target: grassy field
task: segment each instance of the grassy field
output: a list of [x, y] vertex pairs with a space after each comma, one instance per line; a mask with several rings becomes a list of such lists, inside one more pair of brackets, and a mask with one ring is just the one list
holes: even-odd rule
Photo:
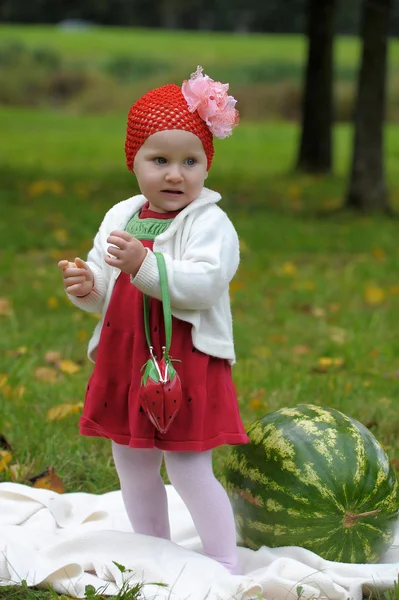
[[[331, 177], [305, 177], [292, 173], [298, 136], [296, 124], [278, 122], [252, 123], [244, 121], [229, 140], [216, 143], [216, 156], [207, 184], [223, 193], [222, 207], [228, 211], [238, 230], [242, 243], [241, 264], [231, 288], [237, 358], [234, 374], [243, 418], [247, 424], [269, 411], [306, 402], [335, 407], [367, 425], [398, 465], [399, 459], [397, 414], [398, 406], [399, 338], [396, 331], [399, 305], [399, 253], [397, 220], [382, 216], [370, 217], [334, 211], [344, 199], [351, 148], [351, 131], [346, 125], [335, 128], [335, 170]], [[4, 106], [0, 111], [2, 142], [0, 149], [0, 276], [0, 432], [11, 446], [6, 460], [0, 461], [0, 480], [15, 480], [30, 485], [45, 468], [52, 467], [67, 491], [102, 493], [119, 488], [107, 440], [81, 438], [76, 431], [85, 386], [92, 368], [86, 357], [86, 347], [98, 317], [77, 310], [66, 300], [56, 262], [61, 258], [85, 257], [102, 217], [112, 204], [137, 192], [134, 176], [125, 169], [123, 150], [125, 113], [85, 116], [53, 110], [18, 109]], [[204, 36], [157, 34], [157, 50], [150, 32], [93, 31], [82, 34], [56, 33], [50, 28], [1, 28], [2, 38], [23, 32], [26, 43], [52, 43], [68, 56], [97, 58], [128, 49], [130, 41], [146, 56], [154, 56], [162, 47], [174, 58], [184, 55], [192, 66], [197, 54], [208, 63], [224, 58], [232, 63], [278, 53], [278, 57], [302, 60], [304, 47], [301, 38], [271, 38], [220, 35]], [[387, 127], [387, 172], [393, 206], [399, 211], [399, 136], [397, 126]], [[51, 599], [50, 592], [0, 588], [0, 598]], [[339, 59], [355, 65], [358, 48], [355, 40], [345, 39], [337, 43]], [[215, 470], [220, 475], [228, 448], [215, 450]], [[399, 62], [398, 45], [391, 44], [392, 57]]]
[[[88, 61], [98, 64], [107, 57], [129, 54], [146, 58], [154, 58], [158, 60], [160, 56], [167, 61], [173, 62], [181, 68], [185, 66], [191, 68], [196, 61], [209, 65], [224, 63], [231, 64], [241, 64], [251, 60], [277, 58], [282, 61], [287, 60], [302, 64], [305, 50], [305, 40], [302, 36], [267, 35], [234, 35], [226, 33], [171, 31], [162, 30], [155, 32], [143, 29], [105, 28], [95, 27], [89, 30], [77, 31], [65, 31], [49, 26], [41, 26], [1, 25], [0, 30], [2, 43], [10, 40], [23, 39], [29, 46], [45, 46], [54, 48], [67, 57], [80, 61]], [[359, 54], [359, 44], [355, 38], [341, 39], [337, 45], [337, 58], [339, 63], [356, 64]], [[399, 62], [399, 46], [393, 43], [392, 48], [394, 60]]]
[[[84, 30], [65, 30], [49, 26], [0, 25], [0, 103], [8, 105], [65, 108], [72, 114], [102, 114], [125, 110], [129, 103], [150, 88], [170, 82], [181, 83], [200, 63], [213, 78], [229, 82], [234, 94], [240, 99], [240, 112], [243, 117], [258, 121], [280, 119], [292, 121], [298, 120], [301, 108], [302, 82], [306, 56], [306, 39], [302, 36], [264, 35], [250, 35], [209, 32], [158, 31], [95, 27]], [[334, 55], [335, 114], [338, 121], [347, 123], [352, 116], [361, 47], [357, 38], [340, 36], [335, 42]], [[393, 38], [389, 45], [388, 120], [399, 123], [399, 43]]]
[[[0, 111], [0, 127], [4, 142], [0, 147], [0, 166], [4, 182], [22, 180], [60, 179], [66, 184], [90, 182], [89, 188], [104, 189], [105, 194], [113, 193], [111, 202], [130, 195], [135, 188], [135, 179], [125, 166], [124, 143], [126, 115], [118, 113], [110, 115], [72, 115], [55, 111], [2, 107]], [[266, 206], [297, 213], [315, 211], [326, 213], [342, 205], [345, 197], [349, 165], [352, 149], [352, 129], [346, 125], [336, 126], [334, 133], [334, 173], [326, 177], [301, 175], [293, 172], [299, 136], [298, 126], [292, 123], [267, 121], [262, 123], [243, 122], [228, 140], [215, 140], [216, 150], [209, 181], [225, 195], [225, 206], [250, 210]], [[392, 206], [399, 211], [399, 126], [391, 125], [386, 128], [386, 168]], [[0, 227], [7, 228], [4, 220]]]
[[[195, 32], [158, 30], [155, 34], [152, 30], [109, 27], [105, 28], [95, 27], [91, 29], [78, 31], [67, 31], [48, 26], [30, 26], [1, 24], [0, 31], [2, 43], [15, 40], [22, 40], [31, 47], [41, 46], [54, 48], [66, 57], [81, 61], [90, 60], [93, 64], [98, 63], [108, 57], [128, 54], [157, 59], [161, 57], [181, 67], [191, 67], [197, 61], [208, 65], [229, 64], [238, 65], [258, 60], [263, 61], [274, 59], [281, 62], [288, 61], [303, 65], [306, 49], [306, 39], [302, 36], [285, 35], [237, 34], [214, 32]], [[356, 37], [338, 37], [335, 46], [335, 59], [337, 66], [356, 66], [359, 60], [360, 44]], [[399, 43], [392, 38], [389, 46], [391, 67], [396, 70], [399, 66]]]
[[[399, 298], [397, 222], [384, 217], [362, 217], [347, 213], [329, 215], [328, 210], [341, 201], [345, 183], [343, 159], [335, 177], [317, 179], [288, 176], [296, 132], [293, 126], [265, 125], [262, 130], [243, 125], [238, 136], [241, 140], [235, 149], [219, 144], [215, 171], [210, 174], [209, 185], [222, 188], [225, 198], [222, 203], [232, 217], [242, 240], [242, 263], [231, 289], [238, 360], [233, 372], [245, 424], [273, 409], [305, 402], [337, 408], [367, 424], [394, 460], [399, 456], [397, 425], [398, 338], [396, 328]], [[13, 447], [9, 464], [0, 474], [0, 478], [31, 484], [39, 473], [51, 466], [67, 490], [100, 493], [119, 488], [107, 441], [79, 437], [77, 423], [86, 382], [92, 369], [86, 358], [86, 347], [97, 317], [77, 310], [65, 300], [56, 263], [60, 258], [84, 257], [103, 214], [115, 202], [136, 192], [134, 177], [124, 170], [118, 128], [112, 120], [101, 130], [108, 143], [101, 145], [95, 121], [87, 120], [84, 140], [80, 139], [86, 121], [77, 120], [73, 129], [70, 117], [30, 115], [32, 133], [39, 118], [35, 145], [20, 123], [29, 125], [29, 113], [23, 113], [13, 136], [10, 129], [17, 119], [7, 119], [10, 151], [3, 161], [0, 219], [2, 246], [0, 251], [1, 293], [0, 432]], [[228, 448], [215, 450], [215, 469], [220, 475]], [[342, 128], [336, 133], [343, 152], [347, 150], [348, 131]], [[21, 588], [15, 600], [30, 597]], [[236, 173], [226, 157], [235, 157]], [[269, 134], [273, 145], [260, 141]], [[6, 591], [0, 588], [0, 597], [10, 598]], [[39, 599], [52, 596], [35, 591]], [[258, 151], [254, 150], [254, 139], [258, 139]], [[397, 137], [392, 129], [391, 142]]]

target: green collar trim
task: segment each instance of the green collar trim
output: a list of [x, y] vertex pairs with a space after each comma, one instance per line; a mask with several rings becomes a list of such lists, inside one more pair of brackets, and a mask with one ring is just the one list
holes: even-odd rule
[[140, 240], [154, 240], [159, 235], [168, 229], [169, 225], [172, 223], [174, 219], [157, 219], [153, 218], [139, 219], [140, 210], [131, 217], [126, 226], [125, 230], [133, 236]]

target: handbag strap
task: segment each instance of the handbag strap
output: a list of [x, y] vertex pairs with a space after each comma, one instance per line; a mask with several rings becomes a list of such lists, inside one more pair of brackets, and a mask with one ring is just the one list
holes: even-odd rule
[[[160, 280], [161, 294], [164, 321], [165, 335], [165, 346], [164, 355], [165, 359], [169, 359], [169, 353], [172, 334], [172, 320], [170, 298], [168, 284], [167, 273], [165, 261], [163, 254], [158, 252], [154, 252], [157, 262]], [[150, 321], [149, 317], [150, 311], [150, 299], [148, 295], [144, 294], [144, 319], [145, 333], [148, 346], [151, 350], [152, 347], [150, 333]]]

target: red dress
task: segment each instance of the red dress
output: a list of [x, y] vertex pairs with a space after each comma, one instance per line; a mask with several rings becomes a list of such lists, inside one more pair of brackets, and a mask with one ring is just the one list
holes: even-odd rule
[[[170, 351], [170, 357], [183, 361], [173, 363], [180, 377], [183, 391], [182, 403], [179, 412], [166, 434], [161, 434], [151, 423], [141, 407], [138, 393], [142, 374], [141, 369], [150, 356], [145, 336], [143, 309], [143, 294], [130, 281], [129, 275], [121, 273], [116, 282], [104, 321], [92, 375], [87, 386], [83, 412], [79, 424], [82, 435], [110, 438], [117, 443], [137, 448], [156, 448], [168, 451], [205, 451], [223, 444], [241, 444], [249, 442], [240, 417], [236, 393], [231, 372], [231, 367], [227, 360], [210, 356], [193, 347], [190, 323], [172, 317], [172, 341]], [[162, 356], [161, 349], [165, 342], [162, 305], [156, 298], [150, 298], [150, 330], [155, 356]], [[144, 206], [139, 218], [172, 218], [178, 213], [155, 213]], [[152, 249], [153, 241], [142, 240], [143, 245]]]

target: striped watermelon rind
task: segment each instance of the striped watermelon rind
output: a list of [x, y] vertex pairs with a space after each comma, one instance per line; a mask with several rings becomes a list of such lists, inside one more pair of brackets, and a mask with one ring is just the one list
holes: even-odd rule
[[250, 444], [233, 447], [226, 464], [223, 481], [232, 503], [238, 532], [244, 544], [255, 550], [264, 545], [269, 547], [298, 546], [306, 548], [328, 560], [351, 563], [376, 563], [392, 543], [398, 515], [399, 501], [399, 487], [395, 472], [384, 450], [371, 432], [360, 423], [338, 411], [304, 403], [293, 408], [284, 408], [267, 415], [250, 426], [247, 432], [251, 440]]

